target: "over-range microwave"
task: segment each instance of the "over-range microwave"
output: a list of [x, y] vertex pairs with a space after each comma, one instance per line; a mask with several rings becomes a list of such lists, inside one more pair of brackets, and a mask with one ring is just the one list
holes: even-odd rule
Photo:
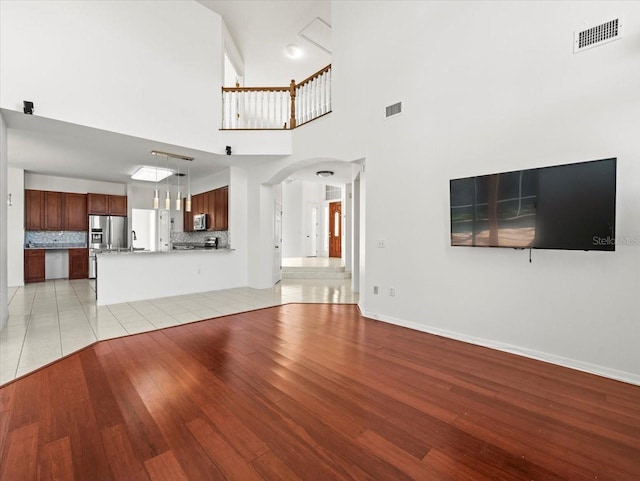
[[207, 214], [195, 214], [197, 215], [193, 215], [193, 220], [194, 230], [198, 231], [202, 231], [207, 229]]

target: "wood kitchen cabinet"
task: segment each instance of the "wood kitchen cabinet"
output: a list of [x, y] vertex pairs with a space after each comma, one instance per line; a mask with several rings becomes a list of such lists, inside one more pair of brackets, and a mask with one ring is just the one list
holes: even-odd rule
[[127, 197], [125, 196], [89, 193], [87, 195], [88, 215], [104, 215], [127, 216]]
[[100, 194], [88, 193], [87, 197], [88, 215], [108, 215], [108, 208], [107, 199], [108, 195], [104, 194]]
[[45, 279], [45, 249], [24, 249], [24, 279], [25, 283], [38, 282], [43, 282]]
[[85, 248], [74, 248], [69, 250], [69, 279], [84, 279], [88, 278], [89, 272], [89, 251]]
[[59, 192], [44, 191], [43, 195], [44, 209], [44, 230], [53, 231], [59, 231], [63, 230], [63, 194]]
[[30, 231], [40, 231], [44, 229], [44, 211], [43, 196], [44, 192], [39, 190], [25, 190], [25, 230]]
[[[192, 196], [192, 210], [189, 214], [184, 208], [183, 223], [183, 231], [188, 232], [193, 232], [193, 215], [200, 214], [208, 214], [208, 220], [207, 231], [213, 231], [228, 230], [228, 185], [221, 188]], [[186, 207], [186, 200], [183, 200], [183, 207]]]
[[202, 194], [198, 194], [192, 197], [192, 210], [194, 214], [201, 214], [205, 213], [204, 195]]
[[87, 194], [68, 193], [64, 193], [63, 196], [64, 211], [63, 230], [68, 231], [88, 231], [87, 199]]
[[107, 199], [108, 209], [109, 215], [120, 216], [127, 216], [127, 197], [123, 196], [109, 195]]
[[228, 230], [228, 186], [226, 186], [213, 191], [215, 198], [214, 214], [213, 218], [214, 230], [221, 231]]

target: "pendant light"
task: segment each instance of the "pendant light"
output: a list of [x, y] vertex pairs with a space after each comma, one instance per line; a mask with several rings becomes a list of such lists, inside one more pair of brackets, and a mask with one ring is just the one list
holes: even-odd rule
[[154, 155], [156, 160], [155, 181], [155, 185], [153, 203], [153, 208], [157, 210], [159, 207], [159, 200], [158, 179], [158, 156]]
[[[171, 206], [171, 200], [169, 186], [169, 176], [167, 176], [166, 195], [165, 204], [165, 208], [166, 210], [170, 210]], [[166, 155], [166, 166], [167, 172], [169, 169], [169, 157], [170, 156]]]
[[177, 161], [177, 172], [178, 184], [176, 200], [176, 210], [179, 211], [181, 210], [182, 196], [182, 194], [180, 188], [180, 159], [176, 159]]
[[187, 173], [188, 181], [188, 192], [185, 204], [185, 211], [187, 212], [191, 212], [191, 200], [190, 179], [190, 162], [188, 165], [188, 175]]

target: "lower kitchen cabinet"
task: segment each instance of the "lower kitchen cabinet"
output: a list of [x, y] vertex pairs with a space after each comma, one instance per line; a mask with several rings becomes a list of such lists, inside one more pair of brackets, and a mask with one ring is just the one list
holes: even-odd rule
[[25, 249], [24, 254], [24, 279], [25, 283], [38, 282], [43, 282], [45, 279], [45, 249]]
[[87, 248], [74, 248], [69, 250], [69, 279], [84, 279], [88, 278], [89, 272], [89, 253]]

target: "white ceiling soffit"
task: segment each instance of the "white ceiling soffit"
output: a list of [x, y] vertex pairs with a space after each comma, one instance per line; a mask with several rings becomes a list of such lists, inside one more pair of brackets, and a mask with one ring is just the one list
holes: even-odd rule
[[299, 35], [318, 47], [330, 54], [331, 54], [331, 25], [330, 25], [319, 17], [317, 17], [300, 31]]

